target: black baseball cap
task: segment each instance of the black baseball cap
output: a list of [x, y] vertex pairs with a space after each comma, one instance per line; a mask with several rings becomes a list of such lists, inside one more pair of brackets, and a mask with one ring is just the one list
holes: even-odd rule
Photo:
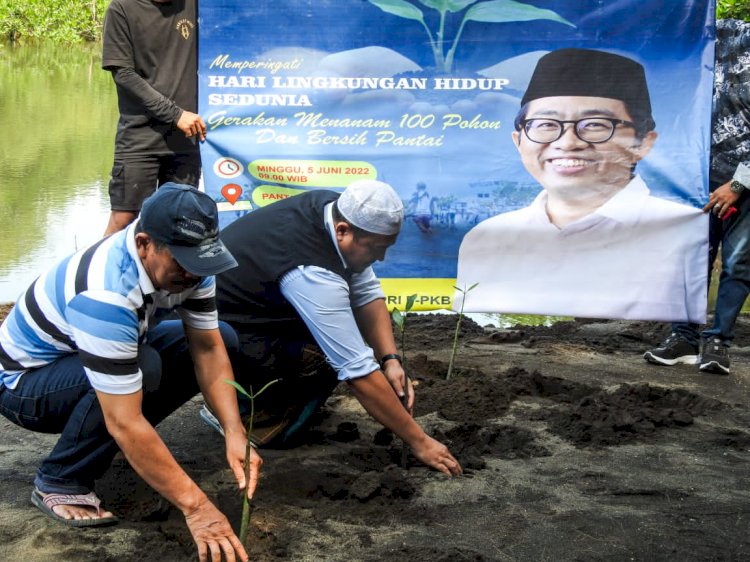
[[165, 244], [178, 264], [191, 274], [202, 277], [218, 274], [237, 266], [237, 262], [219, 238], [218, 215], [216, 204], [211, 197], [191, 186], [168, 182], [159, 187], [155, 192], [144, 201], [139, 218], [141, 230], [155, 240]]

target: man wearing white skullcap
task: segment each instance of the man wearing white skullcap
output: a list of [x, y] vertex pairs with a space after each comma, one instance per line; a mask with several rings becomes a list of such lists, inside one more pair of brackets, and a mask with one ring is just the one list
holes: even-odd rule
[[[350, 184], [342, 194], [327, 190], [313, 190], [269, 205], [241, 217], [222, 231], [221, 239], [240, 265], [230, 274], [217, 276], [217, 306], [220, 318], [235, 328], [240, 339], [240, 352], [233, 360], [238, 382], [258, 390], [271, 380], [281, 379], [263, 392], [256, 401], [252, 439], [257, 446], [289, 447], [298, 441], [314, 415], [340, 381], [345, 381], [368, 412], [407, 443], [419, 460], [449, 475], [461, 474], [461, 466], [443, 444], [428, 436], [410, 415], [414, 400], [413, 388], [401, 364], [383, 291], [370, 265], [382, 260], [399, 235], [404, 215], [403, 203], [390, 185], [374, 180], [359, 180]], [[200, 411], [205, 421], [215, 426], [209, 409]]]

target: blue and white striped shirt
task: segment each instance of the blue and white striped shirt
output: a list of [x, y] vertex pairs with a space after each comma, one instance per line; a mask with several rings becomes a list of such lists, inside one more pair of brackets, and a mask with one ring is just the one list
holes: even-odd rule
[[33, 370], [76, 352], [94, 389], [111, 394], [129, 394], [140, 390], [142, 377], [137, 360], [139, 344], [145, 343], [147, 331], [169, 312], [176, 309], [185, 325], [200, 329], [214, 329], [218, 327], [214, 277], [205, 277], [197, 286], [175, 294], [155, 289], [140, 261], [135, 245], [134, 227], [132, 223], [128, 228], [62, 260], [38, 278], [20, 298], [0, 328], [0, 385], [13, 389], [21, 376], [33, 376]]

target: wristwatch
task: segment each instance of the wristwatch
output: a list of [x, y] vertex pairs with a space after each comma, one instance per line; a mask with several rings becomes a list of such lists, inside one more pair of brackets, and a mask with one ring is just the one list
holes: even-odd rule
[[733, 193], [738, 194], [742, 193], [746, 188], [746, 186], [736, 180], [732, 180], [730, 183], [730, 189]]
[[384, 368], [385, 364], [388, 360], [394, 359], [398, 361], [398, 362], [402, 364], [403, 363], [402, 358], [399, 354], [394, 353], [390, 353], [383, 356], [379, 361], [381, 368]]

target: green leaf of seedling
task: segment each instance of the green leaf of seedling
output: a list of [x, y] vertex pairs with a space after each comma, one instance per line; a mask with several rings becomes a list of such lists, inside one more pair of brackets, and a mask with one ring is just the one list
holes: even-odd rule
[[234, 381], [226, 379], [224, 381], [232, 386], [239, 392], [248, 398], [252, 400], [254, 397], [243, 388], [240, 384], [235, 381]]
[[553, 11], [545, 9], [541, 9], [531, 5], [518, 2], [511, 0], [493, 0], [474, 5], [467, 12], [464, 19], [466, 21], [488, 22], [497, 23], [505, 22], [539, 20], [539, 19], [555, 21], [572, 27], [576, 27], [574, 24], [563, 18]]
[[267, 383], [257, 392], [252, 394], [247, 392], [240, 384], [235, 381], [224, 379], [224, 381], [232, 386], [239, 392], [248, 398], [248, 399], [253, 400], [266, 390], [271, 385], [279, 381], [281, 379], [275, 379]]
[[478, 1], [476, 0], [418, 0], [424, 5], [443, 13], [447, 11], [454, 12], [458, 12], [464, 9], [468, 6]]
[[418, 21], [423, 22], [423, 14], [421, 10], [412, 4], [403, 0], [367, 0], [372, 4], [376, 6], [385, 12], [407, 19], [417, 20]]
[[406, 305], [405, 310], [406, 312], [410, 311], [413, 307], [418, 295], [416, 294], [412, 294], [407, 297]]
[[[257, 392], [253, 394], [248, 392], [238, 383], [232, 380], [224, 379], [224, 381], [234, 387], [240, 393], [247, 397], [250, 401], [251, 406], [250, 415], [246, 425], [247, 436], [246, 447], [246, 459], [250, 458], [250, 453], [253, 446], [250, 435], [253, 427], [255, 411], [255, 398], [261, 394], [271, 385], [279, 381], [281, 379], [275, 379], [267, 383]], [[251, 508], [247, 494], [243, 494], [243, 500], [242, 515], [240, 533], [240, 541], [243, 545], [246, 544], [248, 530], [250, 524]], [[246, 482], [249, 481], [251, 463], [246, 461], [244, 471]]]
[[391, 317], [393, 321], [400, 330], [403, 330], [404, 322], [404, 317], [400, 311], [395, 307], [391, 310]]
[[253, 398], [256, 398], [261, 394], [270, 386], [275, 383], [279, 381], [281, 379], [275, 379], [271, 381], [270, 381], [263, 386], [259, 391], [253, 394]]
[[468, 292], [474, 289], [479, 283], [477, 282], [472, 285], [467, 289], [466, 288], [465, 292]]

